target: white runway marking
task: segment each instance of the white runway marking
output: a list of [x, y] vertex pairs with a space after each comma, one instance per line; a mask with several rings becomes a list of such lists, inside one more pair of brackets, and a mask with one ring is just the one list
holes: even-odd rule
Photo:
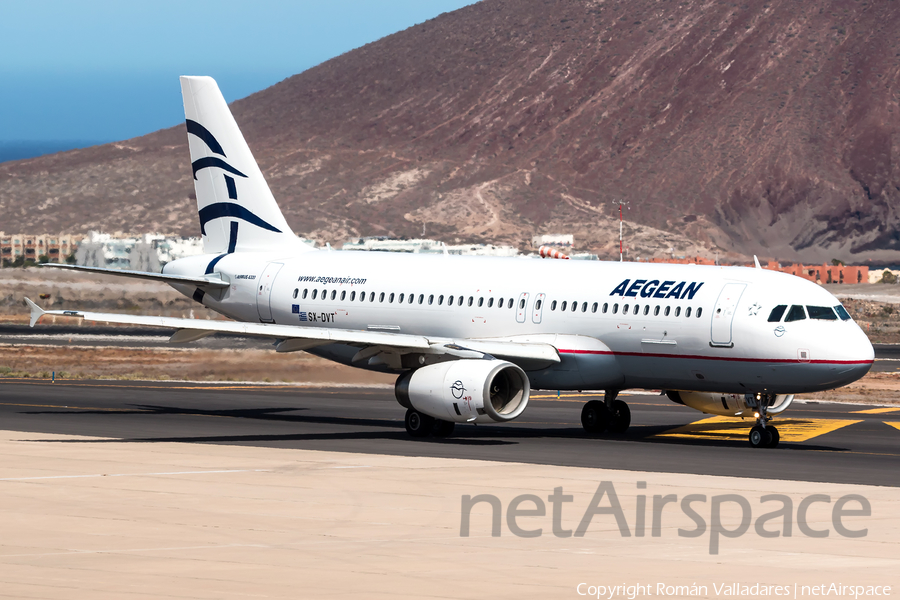
[[145, 473], [96, 474], [76, 475], [43, 476], [10, 478], [0, 478], [0, 481], [20, 481], [35, 480], [58, 479], [81, 478], [116, 477], [130, 477], [179, 475], [198, 474], [238, 473], [253, 472], [269, 472], [269, 470], [263, 469], [225, 470], [201, 471], [167, 472]]

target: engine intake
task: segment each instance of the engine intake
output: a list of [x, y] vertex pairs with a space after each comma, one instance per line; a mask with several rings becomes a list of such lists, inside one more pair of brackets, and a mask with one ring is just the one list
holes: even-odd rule
[[456, 422], [474, 422], [478, 423], [510, 421], [520, 416], [527, 406], [530, 394], [530, 383], [524, 371], [513, 363], [495, 359], [485, 360], [455, 360], [427, 366], [403, 373], [398, 379], [395, 386], [395, 395], [401, 405], [441, 420]]

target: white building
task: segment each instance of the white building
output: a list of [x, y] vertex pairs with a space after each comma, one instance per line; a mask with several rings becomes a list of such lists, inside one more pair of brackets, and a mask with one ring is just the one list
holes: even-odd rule
[[555, 247], [570, 248], [574, 246], [574, 234], [545, 234], [533, 236], [532, 243], [533, 247], [538, 248], [541, 246], [548, 246]]

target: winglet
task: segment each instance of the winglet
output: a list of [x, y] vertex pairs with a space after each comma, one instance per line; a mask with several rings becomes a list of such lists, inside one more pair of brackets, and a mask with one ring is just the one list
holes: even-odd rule
[[31, 310], [30, 322], [30, 326], [33, 327], [40, 319], [46, 312], [33, 302], [33, 301], [26, 297], [25, 301]]
[[753, 256], [754, 260], [755, 268], [760, 269], [761, 269], [761, 266], [759, 261], [756, 255]]

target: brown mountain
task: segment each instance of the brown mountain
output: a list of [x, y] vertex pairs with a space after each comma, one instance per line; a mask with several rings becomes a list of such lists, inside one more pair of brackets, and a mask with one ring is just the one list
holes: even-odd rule
[[[632, 0], [483, 0], [343, 55], [233, 104], [234, 113], [295, 230], [335, 242], [352, 235], [388, 234], [524, 244], [534, 232], [574, 232], [580, 245], [609, 253], [615, 245], [615, 198], [630, 202], [625, 218], [642, 225], [629, 230], [632, 255], [696, 251], [700, 246], [788, 259], [898, 260], [900, 245], [900, 1], [748, 0], [744, 2]], [[197, 234], [185, 130], [180, 126], [120, 143], [0, 165], [0, 230], [161, 230]]]

